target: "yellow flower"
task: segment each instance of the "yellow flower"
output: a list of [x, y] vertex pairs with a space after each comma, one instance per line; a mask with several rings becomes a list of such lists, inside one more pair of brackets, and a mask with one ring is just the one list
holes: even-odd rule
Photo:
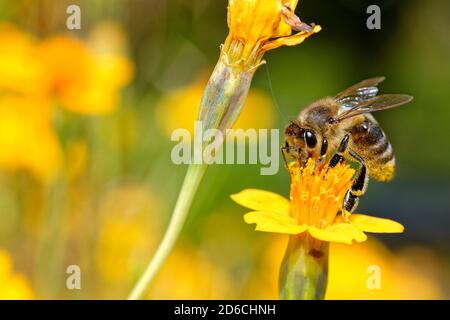
[[[113, 111], [117, 105], [119, 92], [122, 88], [130, 82], [133, 74], [133, 65], [123, 54], [124, 49], [123, 38], [118, 27], [110, 23], [98, 25], [93, 31], [89, 42], [65, 35], [51, 36], [39, 42], [30, 35], [9, 24], [0, 24], [0, 86], [0, 90], [8, 90], [16, 93], [36, 96], [58, 101], [62, 106], [74, 112], [86, 114], [103, 114]], [[108, 46], [108, 39], [113, 43]]]
[[120, 91], [131, 79], [133, 72], [133, 65], [124, 55], [124, 38], [115, 24], [101, 24], [94, 29], [88, 42], [68, 36], [52, 36], [40, 41], [10, 24], [0, 23], [0, 92], [0, 167], [10, 170], [25, 169], [41, 180], [48, 181], [60, 167], [62, 154], [57, 135], [53, 125], [53, 106], [56, 102], [62, 107], [77, 113], [88, 114], [102, 114], [111, 112], [116, 108]]
[[[229, 34], [224, 45], [224, 52], [227, 52], [228, 62], [232, 64], [241, 64], [247, 68], [257, 66], [260, 62], [264, 53], [265, 52], [284, 45], [293, 46], [299, 44], [311, 35], [320, 31], [321, 26], [309, 26], [301, 22], [294, 12], [299, 0], [229, 0], [228, 11], [228, 18]], [[300, 31], [292, 35], [292, 29]]]
[[46, 71], [49, 94], [57, 98], [63, 107], [75, 112], [85, 114], [104, 114], [113, 111], [117, 105], [119, 90], [131, 80], [133, 71], [132, 64], [126, 58], [113, 53], [103, 52], [98, 53], [92, 50], [82, 40], [66, 36], [55, 36], [44, 40], [38, 48], [38, 53]]
[[23, 94], [41, 95], [46, 89], [46, 85], [44, 79], [44, 71], [38, 59], [35, 48], [35, 39], [28, 34], [7, 23], [0, 23], [0, 91], [5, 90]]
[[[154, 250], [161, 233], [161, 203], [154, 193], [140, 185], [132, 184], [127, 184], [109, 192], [102, 200], [98, 212], [100, 216], [98, 238], [95, 245], [95, 270], [100, 281], [101, 298], [120, 298], [129, 288], [129, 284], [140, 272], [144, 266], [146, 254]], [[147, 296], [151, 299], [186, 299], [191, 298], [218, 299], [231, 298], [232, 290], [230, 290], [232, 283], [225, 269], [184, 241], [182, 248], [177, 248], [159, 275]]]
[[344, 195], [350, 187], [354, 171], [346, 164], [339, 164], [327, 171], [327, 166], [315, 170], [315, 162], [310, 159], [304, 168], [291, 166], [291, 185], [290, 202], [282, 196], [266, 191], [251, 189], [247, 189], [231, 196], [234, 201], [255, 211], [246, 214], [243, 219], [248, 223], [256, 223], [256, 230], [296, 235], [308, 232], [313, 238], [328, 242], [338, 242], [351, 244], [353, 240], [360, 242], [366, 241], [367, 237], [364, 232], [385, 233], [396, 233], [403, 232], [403, 226], [395, 221], [358, 214], [348, 215], [347, 219], [336, 215], [340, 211]]
[[29, 299], [33, 299], [34, 297], [30, 284], [24, 276], [13, 271], [13, 265], [12, 260], [9, 254], [4, 250], [0, 249], [0, 300]]
[[[369, 238], [366, 242], [350, 246], [338, 243], [332, 243], [330, 247], [328, 285], [325, 299], [331, 300], [340, 299], [355, 299], [359, 300], [386, 299], [443, 299], [442, 284], [444, 280], [443, 270], [446, 266], [440, 265], [436, 255], [425, 248], [406, 248], [400, 251], [392, 252], [379, 241], [374, 238]], [[282, 260], [287, 243], [286, 238], [275, 235], [267, 239], [268, 245], [257, 269], [252, 273], [252, 277], [247, 286], [244, 299], [278, 299], [278, 280], [279, 266]], [[376, 288], [371, 287], [367, 285], [369, 279], [373, 274], [368, 266], [378, 266], [380, 271], [380, 286]], [[417, 260], [423, 262], [418, 264]]]
[[[330, 251], [329, 280], [329, 285], [327, 290], [326, 299], [438, 299], [443, 297], [439, 285], [440, 279], [436, 279], [436, 275], [431, 268], [426, 269], [422, 267], [410, 257], [401, 252], [394, 254], [379, 242], [372, 240], [366, 243], [353, 246], [350, 251], [346, 245], [335, 244]], [[421, 260], [427, 257], [432, 264], [435, 258], [429, 255], [429, 251], [421, 251], [417, 258]], [[370, 287], [370, 279], [374, 276], [380, 276], [376, 287]], [[373, 270], [378, 270], [376, 275]]]
[[61, 152], [58, 140], [52, 126], [50, 114], [51, 110], [50, 106], [42, 99], [26, 97], [15, 95], [0, 95], [0, 167], [13, 171], [20, 169], [25, 169], [30, 171], [35, 176], [45, 181], [49, 179], [54, 175], [60, 164], [61, 160]]
[[[156, 106], [156, 115], [161, 126], [168, 135], [172, 134], [173, 130], [180, 128], [187, 128], [193, 135], [194, 131], [194, 123], [198, 113], [197, 108], [202, 98], [204, 88], [206, 84], [206, 79], [201, 78], [193, 83], [183, 87], [172, 90], [160, 100]], [[255, 89], [251, 89], [242, 112], [234, 127], [243, 129], [254, 128], [270, 128], [273, 122], [274, 115], [273, 112], [273, 106], [269, 97], [262, 91]], [[254, 116], [257, 112], [258, 116]]]
[[176, 249], [170, 257], [165, 266], [158, 275], [147, 296], [148, 299], [172, 299], [176, 300], [181, 299], [229, 299], [233, 298], [233, 281], [229, 274], [220, 266], [210, 261], [207, 257], [184, 242], [183, 247]]
[[96, 245], [96, 263], [97, 273], [104, 287], [108, 289], [104, 294], [116, 298], [125, 292], [120, 290], [127, 290], [127, 285], [140, 270], [143, 266], [144, 258], [149, 250], [155, 247], [160, 231], [159, 218], [160, 206], [159, 199], [149, 190], [140, 185], [127, 184], [110, 192], [102, 199], [98, 214], [100, 215], [100, 228]]

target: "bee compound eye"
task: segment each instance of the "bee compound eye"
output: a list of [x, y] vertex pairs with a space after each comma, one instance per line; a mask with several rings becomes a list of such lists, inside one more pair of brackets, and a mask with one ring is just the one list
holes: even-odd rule
[[369, 129], [369, 127], [367, 123], [363, 122], [361, 125], [361, 127], [362, 131], [367, 132]]
[[314, 132], [310, 130], [306, 130], [305, 135], [305, 140], [308, 147], [311, 148], [315, 147], [317, 143], [317, 139], [315, 134]]

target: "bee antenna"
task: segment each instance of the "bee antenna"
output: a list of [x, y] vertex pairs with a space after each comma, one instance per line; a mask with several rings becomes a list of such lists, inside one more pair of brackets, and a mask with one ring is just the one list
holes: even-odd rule
[[289, 120], [289, 123], [295, 125], [300, 128], [299, 124], [294, 120]]
[[[268, 81], [268, 84], [272, 99], [275, 107], [280, 116], [284, 123], [288, 122], [287, 121], [287, 118], [285, 114], [284, 114], [279, 106], [276, 98], [274, 92], [273, 88], [270, 74], [269, 69], [267, 64], [265, 64]], [[291, 120], [288, 121], [292, 122]]]

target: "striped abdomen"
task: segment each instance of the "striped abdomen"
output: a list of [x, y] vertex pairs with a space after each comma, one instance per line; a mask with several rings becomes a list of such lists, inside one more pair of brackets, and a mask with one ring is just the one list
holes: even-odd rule
[[350, 132], [351, 136], [350, 143], [350, 148], [357, 152], [365, 160], [370, 176], [377, 180], [384, 181], [388, 181], [393, 178], [395, 170], [395, 158], [391, 144], [375, 119], [372, 115], [369, 114], [364, 116], [363, 121], [351, 128]]

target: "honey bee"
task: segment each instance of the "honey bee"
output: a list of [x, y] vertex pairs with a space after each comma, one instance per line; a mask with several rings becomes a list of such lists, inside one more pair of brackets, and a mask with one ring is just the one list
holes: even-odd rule
[[316, 167], [322, 166], [328, 162], [329, 169], [346, 160], [357, 162], [359, 166], [352, 184], [345, 197], [342, 206], [343, 212], [353, 212], [357, 206], [360, 198], [365, 192], [367, 188], [369, 177], [382, 181], [389, 181], [393, 178], [395, 171], [395, 158], [392, 147], [386, 135], [371, 113], [377, 111], [397, 107], [411, 101], [413, 97], [401, 94], [390, 94], [378, 95], [378, 84], [383, 81], [385, 77], [376, 77], [361, 81], [332, 97], [326, 97], [311, 104], [302, 111], [285, 129], [285, 145], [281, 147], [286, 166], [288, 158], [299, 161], [303, 166], [309, 158], [316, 159]]

